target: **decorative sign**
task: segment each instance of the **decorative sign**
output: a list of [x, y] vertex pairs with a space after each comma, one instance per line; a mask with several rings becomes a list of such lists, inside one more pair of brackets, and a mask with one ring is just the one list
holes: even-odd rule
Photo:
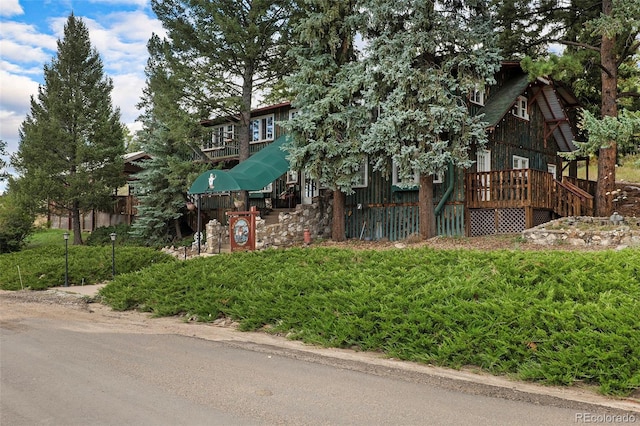
[[256, 217], [259, 213], [254, 205], [249, 211], [229, 212], [225, 213], [229, 216], [229, 230], [231, 251], [249, 251], [255, 250], [255, 229]]

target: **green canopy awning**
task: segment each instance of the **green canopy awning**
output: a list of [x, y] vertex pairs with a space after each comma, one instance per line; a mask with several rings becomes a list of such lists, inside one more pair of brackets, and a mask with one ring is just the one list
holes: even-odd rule
[[289, 140], [286, 136], [282, 136], [230, 170], [221, 170], [215, 169], [207, 171], [199, 176], [190, 187], [189, 194], [196, 194], [215, 193], [245, 190], [251, 191], [260, 190], [287, 172], [290, 164], [286, 158], [288, 152], [281, 147]]

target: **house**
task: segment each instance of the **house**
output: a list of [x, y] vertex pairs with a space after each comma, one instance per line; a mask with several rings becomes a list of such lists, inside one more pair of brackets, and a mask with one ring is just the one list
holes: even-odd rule
[[[137, 214], [137, 206], [139, 202], [135, 196], [135, 180], [134, 175], [142, 170], [140, 162], [151, 158], [148, 154], [142, 151], [124, 154], [124, 173], [127, 179], [126, 183], [122, 187], [114, 189], [113, 199], [114, 205], [112, 211], [100, 211], [95, 209], [88, 211], [81, 211], [81, 231], [93, 231], [99, 227], [113, 226], [124, 223], [130, 225]], [[49, 205], [47, 221], [48, 220], [52, 228], [72, 230], [72, 222], [71, 213], [64, 209], [60, 209], [53, 205]]]
[[[576, 179], [576, 163], [563, 160], [559, 153], [574, 151], [576, 135], [575, 120], [578, 103], [568, 90], [548, 79], [538, 78], [532, 82], [517, 62], [505, 62], [496, 76], [496, 85], [479, 89], [469, 94], [468, 107], [474, 114], [483, 114], [483, 120], [487, 122], [488, 143], [482, 150], [473, 146], [471, 154], [477, 161], [469, 170], [450, 167], [448, 171], [433, 179], [437, 234], [450, 236], [474, 236], [499, 233], [516, 233], [550, 220], [556, 216], [592, 215], [595, 183]], [[280, 148], [260, 151], [273, 143], [279, 147], [286, 137], [277, 123], [295, 114], [288, 102], [252, 111], [251, 151], [258, 153], [239, 165], [224, 171], [212, 170], [200, 176], [190, 190], [193, 195], [231, 194], [234, 190], [251, 189], [251, 203], [260, 209], [293, 207], [324, 199], [322, 189], [303, 173], [288, 170], [285, 153]], [[400, 182], [394, 166], [391, 179], [363, 164], [361, 182], [346, 199], [346, 238], [399, 240], [418, 233], [418, 189], [409, 182]], [[234, 124], [229, 120], [202, 122], [212, 130], [203, 148], [212, 164], [237, 162], [237, 148], [234, 144]], [[205, 196], [202, 200], [202, 208], [220, 222], [224, 222], [225, 212], [234, 208], [230, 197]], [[250, 182], [255, 171], [263, 175], [263, 164], [270, 162], [280, 164], [271, 173], [279, 174], [277, 178], [266, 177]], [[229, 179], [234, 180], [232, 184], [222, 183]]]

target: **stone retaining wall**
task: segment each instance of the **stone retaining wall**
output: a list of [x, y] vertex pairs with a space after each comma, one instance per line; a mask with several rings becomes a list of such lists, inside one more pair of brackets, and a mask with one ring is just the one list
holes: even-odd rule
[[523, 238], [535, 244], [546, 245], [554, 245], [565, 244], [575, 246], [595, 246], [615, 248], [620, 249], [632, 246], [640, 246], [640, 218], [623, 218], [621, 222], [614, 224], [609, 218], [591, 217], [568, 217], [554, 220], [530, 229], [523, 231]]
[[[324, 212], [319, 203], [314, 203], [310, 205], [298, 205], [294, 211], [288, 212], [279, 212], [278, 223], [267, 225], [264, 219], [258, 217], [256, 223], [256, 249], [286, 247], [302, 243], [304, 238], [304, 230], [308, 229], [312, 238], [325, 238], [331, 235], [330, 219], [331, 206]], [[225, 246], [229, 245], [229, 227], [214, 219], [205, 225], [207, 238], [206, 251], [211, 254], [217, 252], [219, 238], [222, 238], [221, 244]]]

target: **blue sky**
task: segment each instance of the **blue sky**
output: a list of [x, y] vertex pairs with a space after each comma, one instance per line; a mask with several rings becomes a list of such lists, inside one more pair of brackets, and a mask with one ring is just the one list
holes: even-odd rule
[[[30, 96], [37, 93], [38, 85], [43, 83], [43, 66], [56, 56], [57, 48], [56, 41], [62, 37], [64, 25], [71, 12], [83, 20], [89, 30], [91, 42], [102, 58], [105, 74], [113, 79], [114, 87], [112, 94], [113, 105], [121, 109], [121, 121], [134, 131], [140, 127], [135, 121], [139, 114], [135, 106], [139, 102], [145, 82], [144, 70], [148, 56], [145, 44], [153, 33], [164, 35], [164, 30], [151, 9], [149, 0], [1, 0], [0, 5], [0, 139], [6, 142], [10, 154], [16, 151], [19, 141], [18, 128], [30, 110]], [[0, 183], [0, 193], [4, 190], [4, 184]]]

